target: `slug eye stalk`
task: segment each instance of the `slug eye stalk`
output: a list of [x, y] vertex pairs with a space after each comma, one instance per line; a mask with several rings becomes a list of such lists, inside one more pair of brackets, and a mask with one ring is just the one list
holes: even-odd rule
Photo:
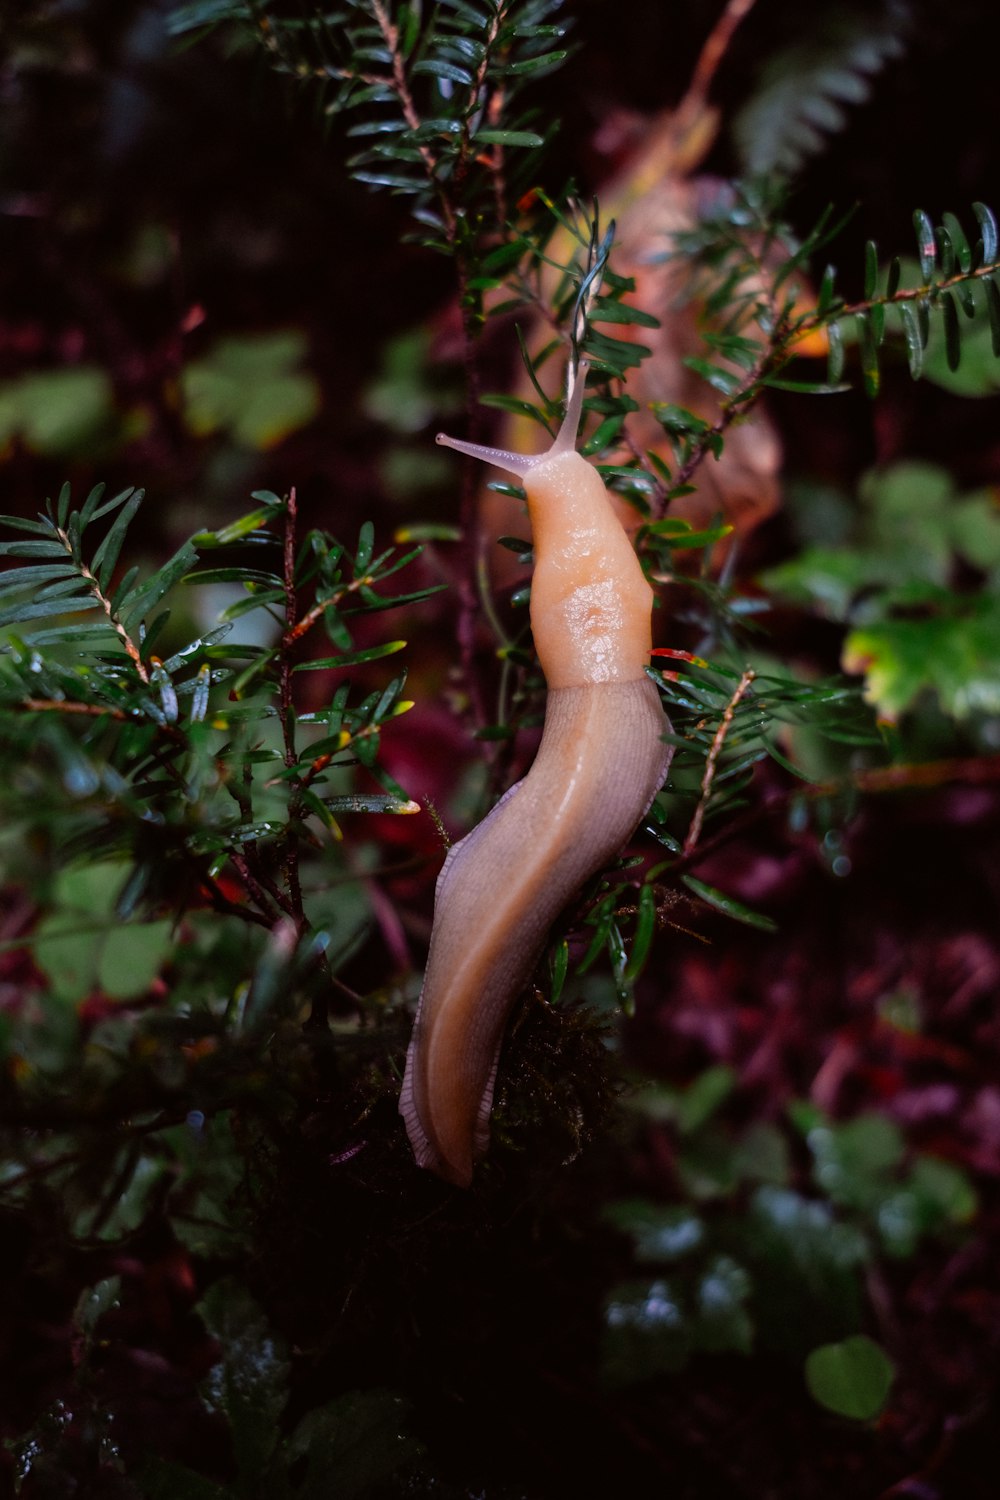
[[556, 437], [548, 449], [538, 455], [525, 455], [453, 438], [441, 432], [436, 435], [436, 444], [445, 446], [499, 468], [518, 477], [524, 477], [535, 467], [549, 458], [574, 451], [581, 418], [589, 363], [581, 361], [575, 374], [568, 382], [566, 412]]

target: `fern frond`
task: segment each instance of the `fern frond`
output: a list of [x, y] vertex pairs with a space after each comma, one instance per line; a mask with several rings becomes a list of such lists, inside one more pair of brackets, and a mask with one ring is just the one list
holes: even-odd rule
[[909, 7], [900, 0], [887, 0], [883, 14], [875, 16], [861, 8], [812, 12], [817, 32], [772, 53], [762, 70], [755, 93], [734, 119], [733, 134], [744, 172], [749, 175], [772, 173], [794, 174], [808, 158], [822, 150], [829, 135], [845, 128], [848, 107], [864, 103], [870, 95], [870, 80], [904, 50], [904, 39], [909, 23]]

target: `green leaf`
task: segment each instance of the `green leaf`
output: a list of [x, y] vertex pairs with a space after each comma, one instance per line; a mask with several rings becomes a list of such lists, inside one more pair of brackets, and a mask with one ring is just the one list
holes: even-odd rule
[[67, 554], [66, 547], [59, 541], [0, 542], [0, 556], [23, 557], [50, 557], [66, 559]]
[[478, 130], [473, 137], [474, 144], [497, 144], [506, 146], [525, 147], [539, 147], [544, 145], [544, 137], [530, 131], [486, 128]]
[[591, 310], [590, 316], [592, 321], [602, 323], [609, 323], [657, 328], [661, 326], [661, 320], [647, 311], [622, 302], [613, 302], [605, 298], [599, 298]]
[[41, 455], [63, 458], [86, 452], [114, 431], [115, 409], [111, 380], [104, 370], [91, 366], [77, 366], [27, 374], [0, 386], [0, 447], [18, 435], [28, 448]]
[[0, 574], [0, 593], [8, 593], [37, 588], [52, 582], [80, 578], [79, 570], [70, 563], [55, 563], [13, 568]]
[[687, 1206], [663, 1205], [642, 1199], [631, 1199], [610, 1204], [602, 1213], [604, 1220], [632, 1238], [636, 1258], [639, 1262], [668, 1264], [680, 1260], [702, 1248], [706, 1240], [706, 1227], [701, 1217]]
[[842, 331], [839, 322], [835, 320], [827, 324], [828, 350], [828, 359], [827, 382], [832, 387], [839, 385], [844, 370], [845, 354]]
[[935, 691], [945, 712], [961, 721], [974, 713], [1000, 713], [1000, 598], [988, 595], [965, 597], [953, 611], [916, 618], [889, 618], [852, 630], [844, 641], [842, 664], [845, 671], [865, 674], [864, 696], [890, 722], [912, 707], [923, 690]]
[[677, 1127], [681, 1134], [692, 1134], [702, 1128], [731, 1094], [736, 1084], [736, 1075], [730, 1067], [720, 1064], [705, 1069], [678, 1098], [676, 1113]]
[[946, 359], [949, 370], [957, 371], [961, 360], [961, 340], [957, 310], [953, 296], [949, 291], [941, 292], [941, 308], [943, 319], [945, 338]]
[[967, 1225], [977, 1213], [977, 1198], [975, 1190], [966, 1174], [952, 1163], [927, 1155], [921, 1155], [915, 1163], [908, 1184], [917, 1201], [924, 1228], [934, 1231], [945, 1224]]
[[566, 939], [562, 939], [554, 947], [551, 958], [551, 981], [549, 1002], [553, 1007], [559, 1002], [568, 972], [569, 960], [569, 946]]
[[232, 1500], [232, 1489], [224, 1489], [184, 1465], [147, 1455], [140, 1461], [136, 1477], [141, 1487], [142, 1500]]
[[107, 590], [124, 541], [126, 531], [142, 502], [145, 492], [140, 489], [133, 492], [95, 553], [91, 565], [91, 570], [97, 577], [102, 589]]
[[193, 544], [199, 548], [227, 546], [249, 537], [252, 533], [261, 531], [275, 516], [281, 514], [284, 508], [281, 504], [268, 503], [241, 517], [216, 532], [198, 532], [192, 539]]
[[635, 931], [628, 960], [623, 977], [626, 982], [631, 982], [640, 974], [646, 962], [656, 929], [656, 893], [654, 887], [648, 883], [640, 887]]
[[48, 599], [36, 602], [24, 601], [0, 609], [0, 627], [23, 622], [30, 619], [47, 618], [90, 611], [99, 608], [99, 602], [88, 592], [83, 597]]
[[883, 1409], [895, 1376], [895, 1367], [881, 1347], [866, 1335], [858, 1334], [836, 1343], [828, 1344], [813, 1350], [806, 1360], [805, 1371], [806, 1382], [813, 1397], [822, 1405], [839, 1415], [860, 1421], [870, 1421], [879, 1415]]
[[901, 302], [898, 306], [906, 343], [907, 356], [910, 375], [914, 380], [919, 379], [923, 369], [923, 358], [924, 344], [916, 311], [910, 302]]
[[962, 273], [968, 273], [972, 268], [972, 252], [967, 238], [959, 220], [953, 213], [946, 211], [942, 215], [944, 226], [948, 234], [955, 253], [959, 268]]
[[119, 604], [116, 598], [116, 610], [122, 617], [127, 630], [133, 629], [140, 619], [147, 617], [161, 599], [187, 574], [197, 561], [198, 554], [190, 542], [185, 542], [167, 562], [147, 579], [128, 597]]
[[752, 175], [791, 174], [824, 146], [827, 134], [843, 128], [847, 118], [845, 106], [864, 102], [870, 91], [869, 78], [902, 50], [899, 13], [888, 11], [881, 17], [853, 7], [838, 7], [821, 28], [807, 29], [802, 40], [797, 29], [795, 39], [771, 51], [746, 103], [732, 125], [744, 171]]
[[772, 919], [745, 906], [731, 897], [685, 873], [681, 878], [684, 884], [709, 905], [737, 921], [766, 932], [777, 932], [777, 923]]
[[95, 987], [113, 999], [129, 999], [146, 993], [173, 949], [173, 924], [168, 920], [123, 923], [116, 915], [116, 905], [128, 875], [128, 866], [116, 861], [99, 861], [86, 866], [71, 866], [59, 875], [53, 894], [52, 911], [38, 924], [34, 956], [58, 997], [78, 1003]]
[[869, 312], [857, 315], [859, 346], [863, 379], [866, 394], [871, 398], [877, 397], [880, 387], [880, 373], [877, 348], [877, 340]]
[[343, 794], [319, 799], [331, 813], [357, 812], [399, 815], [410, 815], [422, 811], [420, 804], [405, 798], [387, 794]]
[[270, 1328], [262, 1311], [244, 1286], [234, 1278], [215, 1282], [196, 1309], [210, 1334], [220, 1344], [220, 1358], [202, 1384], [201, 1392], [208, 1405], [228, 1418], [234, 1453], [241, 1478], [257, 1486], [279, 1442], [279, 1421], [287, 1403], [289, 1364], [285, 1344]]
[[423, 60], [415, 64], [412, 70], [413, 75], [428, 75], [459, 84], [465, 87], [471, 87], [473, 83], [473, 75], [466, 69], [445, 61], [439, 58]]
[[[205, 357], [186, 366], [181, 375], [184, 420], [197, 437], [224, 431], [237, 445], [257, 450], [268, 450], [313, 419], [320, 407], [320, 391], [314, 377], [299, 370], [307, 351], [307, 337], [297, 330], [222, 339]], [[215, 544], [222, 544], [219, 533]]]
[[0, 525], [6, 528], [53, 539], [53, 527], [51, 522], [6, 515], [0, 515]]
[[814, 1159], [813, 1173], [817, 1184], [832, 1201], [863, 1212], [875, 1212], [897, 1178], [896, 1170], [903, 1160], [906, 1145], [896, 1123], [881, 1114], [864, 1113], [843, 1124], [820, 1123], [808, 1131], [807, 1142]]
[[530, 58], [505, 65], [501, 71], [514, 76], [533, 74], [540, 71], [551, 71], [569, 55], [567, 49], [553, 51]]
[[764, 1346], [787, 1357], [804, 1357], [817, 1341], [844, 1338], [857, 1330], [862, 1302], [859, 1272], [871, 1258], [870, 1240], [856, 1226], [837, 1220], [830, 1205], [801, 1195], [785, 1187], [766, 1185], [754, 1191], [741, 1241], [741, 1256], [755, 1278], [759, 1336]]
[[980, 226], [982, 242], [982, 265], [989, 265], [997, 261], [998, 251], [998, 231], [996, 219], [991, 209], [986, 205], [980, 202], [974, 202], [972, 206]]
[[941, 280], [949, 280], [956, 271], [957, 259], [950, 236], [944, 226], [939, 226], [935, 233], [935, 237], [938, 248], [938, 256], [939, 264], [938, 275]]
[[128, 487], [117, 494], [104, 504], [102, 502], [106, 487], [102, 482], [91, 489], [80, 512], [80, 526], [82, 531], [92, 520], [102, 516], [126, 501], [133, 492], [134, 487]]
[[692, 1329], [677, 1288], [665, 1277], [650, 1281], [626, 1281], [613, 1288], [604, 1310], [605, 1332], [602, 1365], [605, 1378], [613, 1385], [678, 1373], [687, 1363], [692, 1352]]
[[710, 1353], [733, 1352], [749, 1355], [753, 1343], [754, 1326], [745, 1306], [751, 1294], [751, 1281], [746, 1270], [729, 1256], [719, 1254], [710, 1260], [698, 1282], [696, 1290], [697, 1305], [694, 1338], [695, 1347], [700, 1351]]
[[327, 658], [311, 659], [296, 665], [293, 671], [331, 670], [376, 660], [398, 652], [406, 647], [407, 641], [397, 640]]
[[374, 527], [372, 522], [366, 520], [360, 528], [358, 544], [354, 562], [355, 576], [362, 576], [367, 572], [372, 558], [374, 547]]
[[97, 979], [100, 989], [111, 998], [125, 999], [145, 994], [172, 952], [174, 944], [173, 924], [169, 919], [144, 923], [128, 923], [116, 926], [105, 936], [98, 964]]
[[916, 237], [921, 275], [925, 283], [929, 283], [933, 278], [936, 269], [937, 249], [932, 221], [925, 211], [919, 209], [914, 212], [913, 221]]
[[296, 1500], [331, 1500], [335, 1489], [336, 1500], [359, 1500], [382, 1486], [405, 1465], [419, 1457], [423, 1449], [407, 1430], [411, 1404], [391, 1391], [376, 1388], [346, 1393], [302, 1418], [288, 1444], [287, 1457], [290, 1462], [308, 1458], [305, 1477], [296, 1492]]

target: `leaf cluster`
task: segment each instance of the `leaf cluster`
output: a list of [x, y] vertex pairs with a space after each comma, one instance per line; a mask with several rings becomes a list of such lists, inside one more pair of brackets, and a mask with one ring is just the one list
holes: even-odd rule
[[104, 1332], [120, 1305], [123, 1277], [115, 1274], [86, 1289], [77, 1301], [72, 1320], [77, 1360], [77, 1410], [69, 1414], [59, 1403], [45, 1413], [30, 1431], [7, 1445], [20, 1472], [30, 1473], [44, 1466], [50, 1484], [73, 1481], [84, 1466], [97, 1462], [103, 1476], [116, 1475], [121, 1494], [151, 1500], [234, 1500], [267, 1495], [279, 1500], [325, 1500], [334, 1474], [338, 1496], [356, 1500], [411, 1470], [421, 1449], [410, 1432], [410, 1403], [390, 1390], [378, 1388], [348, 1391], [310, 1410], [294, 1424], [289, 1423], [291, 1360], [287, 1342], [271, 1327], [261, 1307], [237, 1278], [216, 1280], [196, 1309], [207, 1334], [217, 1343], [218, 1359], [200, 1384], [201, 1403], [229, 1436], [232, 1483], [207, 1478], [184, 1464], [148, 1454], [128, 1470], [138, 1487], [130, 1485], [109, 1418], [95, 1392]]
[[[809, 778], [783, 741], [787, 730], [804, 726], [829, 745], [848, 751], [879, 748], [880, 740], [854, 686], [840, 679], [817, 683], [734, 670], [681, 652], [666, 652], [686, 663], [682, 670], [649, 673], [663, 695], [672, 728], [666, 737], [675, 751], [665, 791], [653, 801], [643, 829], [667, 854], [644, 870], [640, 880], [624, 871], [602, 881], [586, 899], [583, 925], [587, 945], [573, 972], [583, 976], [603, 956], [610, 965], [620, 1002], [631, 1014], [634, 987], [649, 961], [657, 932], [676, 921], [679, 898], [694, 910], [711, 908], [732, 920], [765, 931], [775, 931], [775, 922], [690, 873], [703, 836], [729, 825], [751, 806], [751, 785], [756, 767], [769, 759], [793, 777], [806, 806], [812, 790]], [[553, 967], [552, 998], [558, 999], [570, 969], [570, 944], [563, 938]]]
[[[677, 1180], [685, 1201], [673, 1205], [637, 1198], [609, 1204], [605, 1216], [630, 1242], [638, 1276], [613, 1288], [605, 1304], [604, 1361], [609, 1380], [631, 1382], [679, 1372], [699, 1352], [763, 1350], [802, 1367], [813, 1396], [827, 1408], [862, 1421], [878, 1416], [892, 1385], [893, 1368], [879, 1346], [861, 1336], [865, 1272], [879, 1256], [907, 1260], [928, 1239], [955, 1234], [976, 1212], [976, 1196], [964, 1172], [933, 1155], [908, 1152], [900, 1128], [881, 1114], [867, 1113], [835, 1124], [811, 1103], [793, 1100], [780, 1124], [757, 1122], [742, 1131], [725, 1118], [738, 1080], [728, 1067], [715, 1065], [682, 1089], [659, 1085], [638, 1092], [631, 1107], [656, 1129], [668, 1129], [675, 1143]], [[797, 1184], [793, 1161], [804, 1146], [808, 1160], [807, 1193]]]
[[769, 53], [749, 99], [733, 120], [732, 131], [744, 173], [751, 176], [778, 173], [795, 175], [806, 160], [821, 151], [829, 135], [846, 127], [848, 107], [863, 104], [870, 96], [872, 79], [903, 52], [911, 14], [904, 0], [886, 0], [879, 13], [870, 6], [846, 4], [833, 13], [815, 13], [813, 34], [798, 35]]
[[563, 43], [568, 25], [560, 19], [562, 0], [448, 0], [429, 16], [408, 0], [352, 0], [320, 11], [256, 0], [212, 1], [175, 7], [170, 25], [177, 35], [227, 22], [263, 46], [274, 68], [301, 88], [309, 88], [321, 117], [351, 117], [346, 136], [358, 146], [346, 163], [355, 180], [409, 198], [421, 244], [470, 259], [486, 223], [495, 235], [506, 217], [508, 195], [521, 196], [537, 156], [554, 128], [537, 105], [520, 98], [529, 87], [548, 76], [569, 55]]
[[923, 372], [933, 323], [939, 320], [948, 370], [957, 371], [962, 360], [962, 314], [967, 323], [975, 319], [980, 305], [977, 294], [984, 298], [994, 357], [1000, 355], [1000, 290], [995, 279], [1000, 270], [1000, 244], [995, 214], [986, 204], [972, 204], [980, 234], [971, 239], [956, 216], [947, 211], [937, 227], [922, 209], [913, 213], [919, 273], [916, 287], [903, 287], [903, 262], [894, 256], [883, 276], [874, 240], [866, 243], [863, 302], [834, 312], [833, 274], [828, 270], [819, 289], [818, 314], [830, 319], [830, 384], [838, 383], [842, 374], [844, 334], [842, 322], [854, 316], [865, 390], [872, 397], [880, 390], [880, 351], [888, 331], [887, 310], [893, 309], [903, 336], [911, 376], [917, 380]]
[[[925, 694], [932, 691], [946, 714], [968, 723], [995, 712], [1000, 701], [997, 664], [1000, 639], [1000, 521], [990, 492], [959, 493], [948, 474], [937, 466], [910, 462], [862, 476], [858, 507], [848, 510], [849, 528], [839, 543], [812, 542], [789, 561], [767, 571], [760, 580], [772, 596], [847, 626], [842, 658], [845, 670], [866, 673], [865, 694], [885, 720], [894, 720], [916, 708]], [[808, 492], [797, 501], [803, 521], [808, 516]]]
[[[24, 1004], [5, 1017], [0, 1044], [11, 1079], [0, 1125], [37, 1124], [40, 1136], [9, 1136], [6, 1149], [17, 1166], [2, 1189], [16, 1198], [51, 1180], [78, 1236], [119, 1235], [142, 1221], [170, 1180], [178, 1145], [169, 1133], [193, 1109], [210, 1120], [236, 1103], [267, 1115], [308, 1064], [307, 1053], [284, 1067], [285, 1083], [277, 1090], [260, 1066], [281, 1019], [327, 1013], [337, 969], [367, 930], [368, 913], [356, 879], [338, 865], [339, 819], [358, 813], [418, 811], [377, 761], [381, 726], [406, 709], [403, 675], [359, 695], [341, 680], [326, 708], [298, 706], [299, 671], [341, 672], [398, 652], [405, 641], [354, 647], [353, 630], [360, 620], [427, 597], [429, 590], [389, 591], [419, 549], [378, 551], [370, 523], [350, 549], [320, 530], [297, 539], [295, 499], [258, 491], [254, 510], [218, 531], [199, 533], [148, 577], [118, 563], [143, 494], [129, 490], [106, 500], [99, 486], [75, 509], [68, 488], [35, 519], [6, 518], [15, 539], [0, 546], [14, 565], [1, 575], [5, 635], [0, 652], [0, 707], [4, 878], [22, 885], [33, 913], [27, 931], [4, 946], [34, 960]], [[236, 595], [220, 622], [167, 644], [181, 587], [220, 583]], [[233, 644], [230, 638], [248, 611], [273, 617], [272, 644]], [[107, 1172], [107, 1142], [73, 1134], [89, 1122], [106, 1122], [115, 1139], [116, 1167]], [[323, 627], [337, 654], [307, 658], [301, 645]]]

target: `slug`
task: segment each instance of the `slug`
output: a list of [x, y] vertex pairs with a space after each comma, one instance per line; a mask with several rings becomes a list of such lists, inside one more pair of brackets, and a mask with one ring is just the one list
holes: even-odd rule
[[399, 1107], [417, 1163], [462, 1187], [471, 1184], [474, 1161], [486, 1153], [498, 1057], [508, 1014], [529, 979], [553, 921], [589, 878], [620, 852], [663, 783], [673, 751], [663, 740], [670, 727], [655, 686], [646, 673], [651, 647], [652, 591], [597, 472], [574, 448], [587, 372], [581, 363], [558, 435], [547, 452], [529, 457], [438, 436], [437, 441], [521, 477], [526, 493], [536, 552], [529, 611], [534, 641], [548, 689], [543, 736], [529, 773], [506, 793], [482, 822], [450, 849], [437, 881], [430, 951], [408, 1056]]

